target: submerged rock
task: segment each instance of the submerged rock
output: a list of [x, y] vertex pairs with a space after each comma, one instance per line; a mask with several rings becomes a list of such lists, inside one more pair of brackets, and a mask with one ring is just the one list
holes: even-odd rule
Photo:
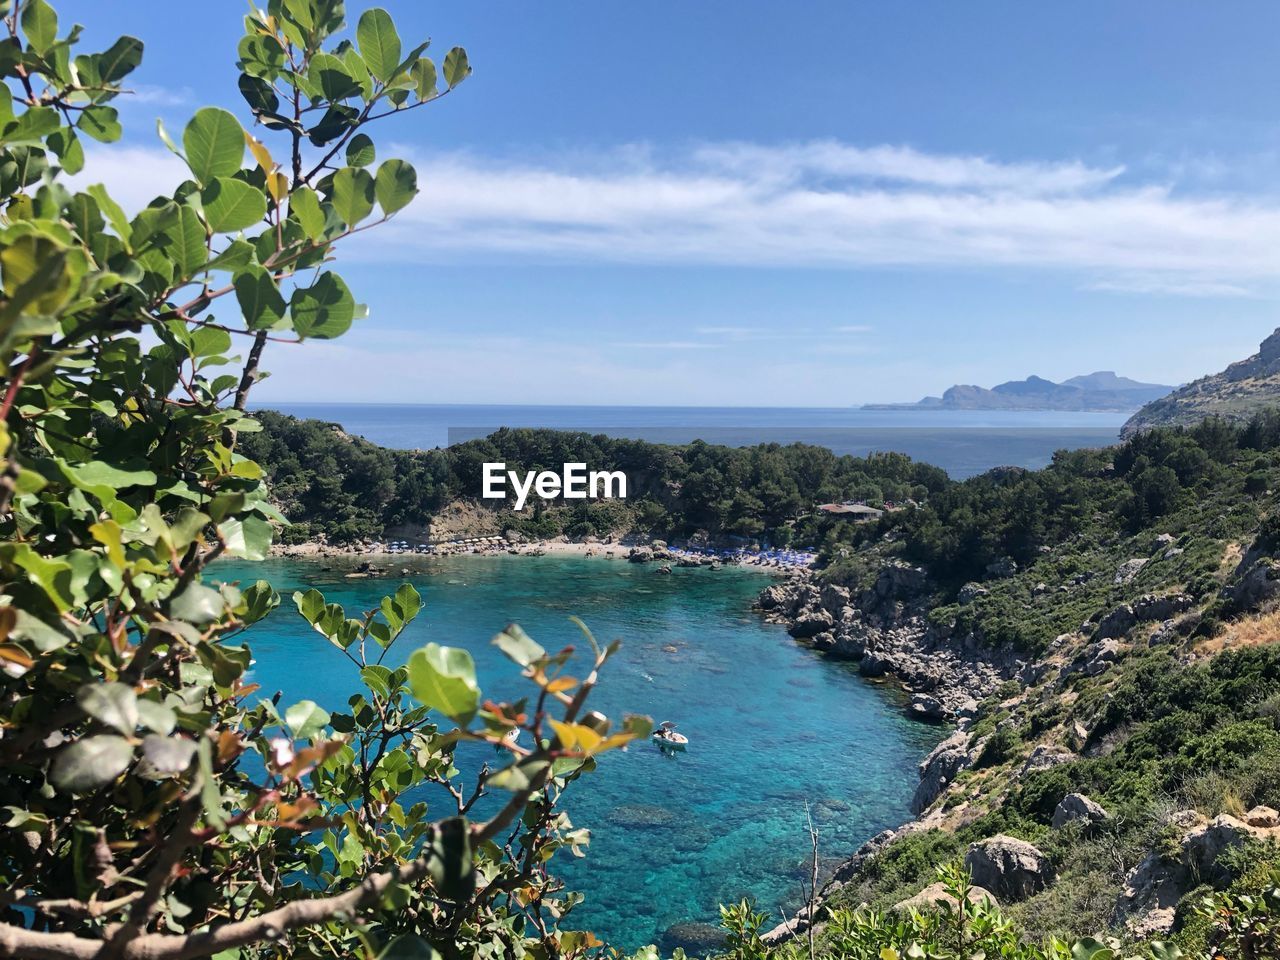
[[667, 956], [676, 949], [681, 948], [694, 956], [703, 956], [718, 951], [726, 945], [726, 934], [723, 929], [712, 924], [697, 922], [681, 922], [668, 927], [660, 936], [660, 945]]
[[674, 812], [662, 806], [649, 804], [625, 804], [614, 808], [609, 815], [609, 819], [613, 822], [626, 827], [641, 828], [664, 826], [674, 822], [677, 818]]

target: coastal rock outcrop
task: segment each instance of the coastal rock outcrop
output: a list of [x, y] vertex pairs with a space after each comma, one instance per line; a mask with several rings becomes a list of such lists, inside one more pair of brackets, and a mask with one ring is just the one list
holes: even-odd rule
[[1058, 765], [1076, 760], [1077, 755], [1064, 747], [1053, 744], [1041, 744], [1035, 747], [1021, 769], [1019, 776], [1024, 777], [1031, 773], [1052, 768]]
[[929, 622], [925, 616], [932, 587], [923, 569], [898, 561], [885, 564], [866, 588], [856, 589], [833, 583], [818, 584], [811, 576], [800, 576], [764, 589], [755, 604], [768, 618], [785, 624], [792, 637], [809, 641], [819, 650], [830, 657], [860, 661], [860, 672], [871, 679], [889, 675], [898, 679], [909, 693], [927, 695], [931, 700], [918, 700], [914, 714], [928, 721], [955, 718], [966, 704], [990, 695], [1002, 682], [1018, 675], [1026, 664], [1009, 650], [992, 648], [972, 633], [957, 635], [952, 624]]
[[[943, 883], [935, 882], [911, 897], [899, 902], [892, 907], [893, 911], [925, 910], [940, 904], [953, 907], [958, 904], [957, 898], [950, 894]], [[979, 903], [986, 898], [998, 907], [999, 901], [991, 891], [975, 884], [968, 891], [966, 898], [970, 903]]]
[[1114, 576], [1113, 581], [1114, 585], [1121, 585], [1129, 582], [1134, 579], [1147, 563], [1148, 558], [1132, 558], [1119, 565]]
[[1256, 561], [1236, 582], [1224, 592], [1224, 596], [1236, 611], [1245, 612], [1256, 610], [1268, 602], [1280, 596], [1280, 561], [1270, 557], [1264, 557]]
[[1086, 827], [1104, 821], [1108, 818], [1108, 813], [1102, 806], [1085, 795], [1078, 793], [1072, 793], [1064, 797], [1055, 808], [1052, 818], [1051, 824], [1054, 829], [1061, 829], [1070, 824], [1080, 824]]
[[970, 749], [968, 734], [957, 732], [939, 744], [919, 765], [920, 781], [913, 796], [911, 804], [912, 813], [920, 813], [930, 806], [959, 772], [971, 766], [974, 761], [975, 753]]
[[1001, 834], [970, 845], [964, 861], [976, 885], [993, 890], [999, 895], [1014, 900], [1022, 900], [1044, 888], [1053, 881], [1054, 871], [1047, 857], [1037, 848], [1028, 842]]
[[1275, 839], [1280, 833], [1280, 827], [1254, 825], [1227, 815], [1221, 815], [1206, 823], [1196, 811], [1188, 810], [1175, 813], [1169, 817], [1170, 824], [1184, 829], [1176, 855], [1171, 856], [1163, 850], [1152, 850], [1128, 875], [1116, 905], [1116, 921], [1125, 923], [1135, 935], [1148, 936], [1167, 934], [1174, 925], [1176, 904], [1187, 890], [1201, 882], [1213, 883], [1227, 881], [1232, 874], [1218, 861], [1223, 853], [1242, 844], [1250, 838], [1262, 840]]
[[829, 612], [823, 609], [808, 609], [797, 616], [788, 628], [788, 633], [794, 638], [800, 639], [809, 638], [831, 630], [835, 625], [835, 620]]

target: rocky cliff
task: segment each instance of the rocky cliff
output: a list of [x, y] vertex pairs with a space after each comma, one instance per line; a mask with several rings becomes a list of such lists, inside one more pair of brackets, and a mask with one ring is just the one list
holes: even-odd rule
[[1244, 360], [1232, 364], [1222, 371], [1199, 379], [1145, 405], [1127, 421], [1121, 434], [1126, 437], [1156, 426], [1190, 425], [1213, 415], [1236, 421], [1246, 420], [1261, 409], [1280, 404], [1280, 328], [1261, 342], [1258, 353]]

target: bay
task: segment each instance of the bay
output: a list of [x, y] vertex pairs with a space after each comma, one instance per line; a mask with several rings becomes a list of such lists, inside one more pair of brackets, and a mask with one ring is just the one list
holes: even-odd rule
[[[408, 559], [408, 576], [365, 580], [347, 578], [339, 561], [326, 571], [320, 561], [220, 562], [211, 573], [223, 581], [267, 579], [284, 595], [283, 606], [247, 635], [256, 660], [251, 673], [265, 697], [282, 690], [285, 704], [309, 697], [330, 710], [343, 710], [360, 683], [350, 662], [297, 616], [288, 594], [314, 586], [351, 612], [374, 608], [380, 596], [406, 578], [422, 592], [427, 606], [392, 652], [397, 660], [430, 641], [467, 648], [475, 656], [486, 695], [519, 697], [527, 683], [489, 642], [508, 622], [518, 622], [545, 647], [586, 646], [569, 616], [580, 616], [602, 641], [622, 639], [621, 653], [607, 665], [591, 705], [615, 718], [628, 711], [676, 721], [692, 742], [687, 753], [665, 756], [646, 742], [604, 757], [597, 772], [568, 790], [565, 804], [576, 825], [594, 834], [586, 859], [557, 858], [554, 868], [589, 899], [572, 914], [566, 928], [587, 928], [627, 949], [663, 940], [674, 946], [683, 923], [715, 924], [720, 903], [751, 897], [769, 914], [796, 908], [807, 859], [806, 805], [819, 829], [823, 858], [846, 856], [873, 834], [906, 821], [918, 763], [942, 733], [906, 718], [901, 697], [860, 677], [853, 666], [822, 659], [749, 610], [752, 598], [770, 580], [755, 570], [680, 568], [661, 576], [651, 566], [581, 557], [465, 557]], [[428, 795], [435, 816], [446, 814], [442, 795]]]

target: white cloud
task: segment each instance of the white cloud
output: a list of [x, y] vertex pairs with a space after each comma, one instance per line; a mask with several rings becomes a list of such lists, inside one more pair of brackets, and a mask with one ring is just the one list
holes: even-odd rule
[[[672, 153], [632, 145], [607, 154], [530, 163], [451, 154], [417, 158], [422, 195], [389, 226], [366, 235], [352, 252], [358, 256], [411, 262], [463, 260], [844, 268], [905, 267], [1064, 271], [1088, 288], [1163, 295], [1246, 296], [1280, 278], [1280, 200], [1267, 196], [1185, 194], [1174, 185], [1142, 181], [1119, 166], [1092, 167], [1078, 161], [1005, 163], [983, 157], [925, 153], [900, 146], [859, 147], [820, 141], [788, 145], [714, 144]], [[97, 149], [90, 168], [136, 207], [183, 174], [180, 162], [162, 150]]]
[[124, 106], [135, 105], [180, 106], [194, 102], [194, 92], [190, 86], [168, 87], [147, 84], [131, 84], [116, 103]]

